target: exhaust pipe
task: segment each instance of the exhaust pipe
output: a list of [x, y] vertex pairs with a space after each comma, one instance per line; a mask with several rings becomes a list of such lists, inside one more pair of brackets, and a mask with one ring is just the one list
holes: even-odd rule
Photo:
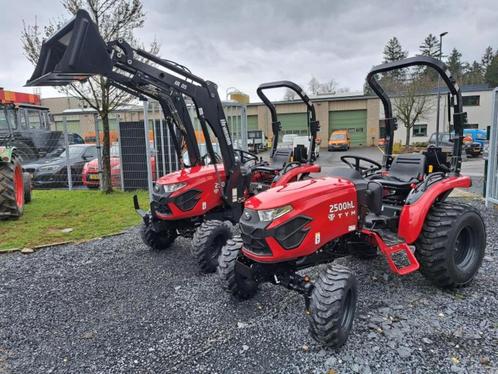
[[66, 85], [74, 81], [83, 81], [96, 74], [105, 75], [111, 73], [113, 64], [106, 44], [88, 13], [83, 10], [78, 10], [76, 16], [66, 24], [49, 39], [42, 44], [39, 58], [32, 76], [27, 82], [25, 86], [57, 86]]

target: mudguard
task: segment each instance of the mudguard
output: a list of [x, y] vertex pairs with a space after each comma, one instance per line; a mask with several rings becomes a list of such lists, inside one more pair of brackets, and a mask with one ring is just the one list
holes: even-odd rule
[[442, 180], [433, 184], [414, 202], [404, 206], [401, 212], [398, 229], [398, 236], [406, 241], [406, 243], [411, 244], [415, 242], [419, 236], [428, 213], [437, 198], [455, 188], [469, 188], [472, 184], [470, 177], [466, 176], [454, 176]]
[[304, 164], [293, 168], [289, 170], [275, 182], [270, 186], [273, 187], [280, 186], [284, 185], [288, 183], [297, 181], [297, 177], [301, 174], [312, 173], [318, 173], [321, 171], [321, 167], [319, 165], [311, 164]]

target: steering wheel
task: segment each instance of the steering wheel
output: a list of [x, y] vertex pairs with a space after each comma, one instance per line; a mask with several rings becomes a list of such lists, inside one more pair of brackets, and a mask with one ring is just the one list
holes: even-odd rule
[[[356, 170], [361, 173], [363, 177], [369, 176], [375, 172], [382, 169], [382, 165], [375, 161], [365, 157], [352, 155], [345, 155], [340, 158], [342, 162], [343, 162], [351, 168]], [[371, 165], [370, 167], [361, 165], [360, 164], [361, 161], [369, 163]]]
[[236, 153], [236, 158], [238, 157], [242, 165], [245, 165], [250, 162], [254, 162], [254, 164], [258, 163], [260, 161], [259, 160], [258, 156], [250, 152], [238, 149], [233, 149]]

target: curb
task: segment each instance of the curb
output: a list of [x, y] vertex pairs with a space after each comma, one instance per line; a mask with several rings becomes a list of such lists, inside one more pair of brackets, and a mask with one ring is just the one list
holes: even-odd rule
[[16, 247], [14, 248], [0, 249], [0, 255], [4, 255], [13, 253], [18, 252], [25, 254], [30, 254], [46, 248], [52, 247], [56, 247], [69, 244], [81, 244], [90, 242], [96, 240], [117, 236], [122, 235], [128, 232], [128, 230], [124, 230], [116, 233], [108, 234], [98, 237], [88, 239], [80, 240], [74, 240], [58, 242], [46, 244], [39, 245], [31, 247], [20, 248]]

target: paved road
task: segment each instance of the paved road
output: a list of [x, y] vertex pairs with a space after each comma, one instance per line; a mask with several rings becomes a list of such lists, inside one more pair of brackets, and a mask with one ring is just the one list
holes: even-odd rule
[[[331, 168], [335, 167], [346, 166], [340, 159], [341, 156], [346, 155], [357, 155], [369, 158], [381, 163], [382, 161], [382, 152], [376, 147], [362, 147], [360, 148], [353, 148], [346, 152], [342, 151], [333, 152], [329, 152], [325, 149], [321, 149], [318, 161], [322, 168], [322, 175], [326, 175]], [[482, 195], [483, 184], [484, 180], [484, 161], [482, 157], [476, 158], [464, 158], [462, 165], [462, 174], [470, 176], [473, 182], [473, 186], [470, 188], [470, 192]], [[264, 159], [268, 159], [268, 152], [260, 154]]]

